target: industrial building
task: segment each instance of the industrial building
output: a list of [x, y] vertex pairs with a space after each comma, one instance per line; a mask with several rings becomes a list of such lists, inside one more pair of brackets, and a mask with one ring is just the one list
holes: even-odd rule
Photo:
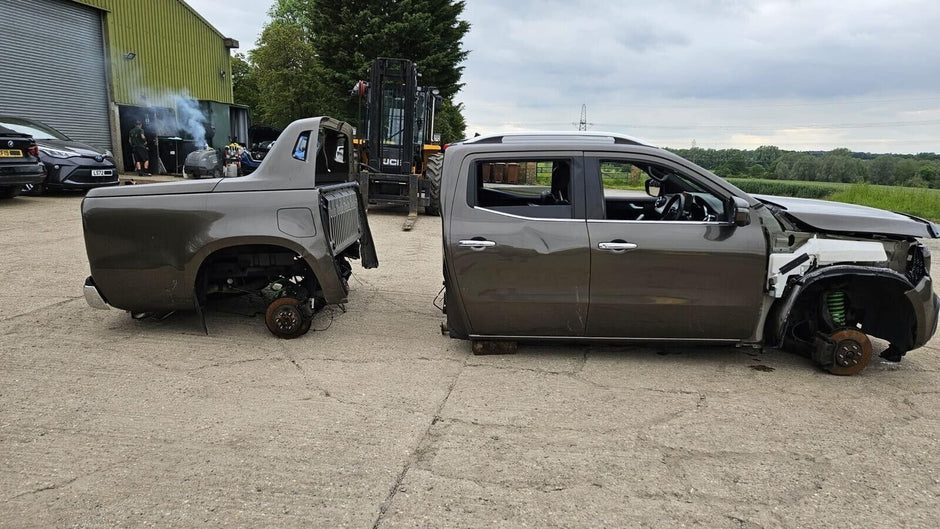
[[44, 122], [76, 140], [113, 151], [119, 168], [131, 169], [128, 135], [136, 120], [142, 120], [149, 137], [158, 140], [151, 143], [151, 160], [158, 152], [167, 172], [177, 173], [185, 153], [206, 143], [219, 148], [234, 138], [247, 141], [248, 109], [233, 104], [231, 52], [239, 43], [223, 35], [183, 0], [3, 0], [0, 4], [0, 19], [4, 26], [0, 47], [0, 115], [20, 116]]

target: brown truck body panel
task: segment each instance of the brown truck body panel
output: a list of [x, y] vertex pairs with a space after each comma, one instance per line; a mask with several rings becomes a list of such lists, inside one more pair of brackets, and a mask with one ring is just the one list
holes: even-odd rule
[[[816, 304], [795, 301], [806, 291], [817, 297], [835, 294], [848, 307], [820, 330], [865, 323], [866, 332], [887, 338], [904, 351], [923, 345], [935, 331], [939, 302], [929, 276], [929, 252], [915, 237], [940, 237], [936, 224], [894, 213], [826, 202], [751, 196], [715, 175], [671, 153], [626, 137], [596, 133], [521, 133], [478, 137], [451, 145], [446, 151], [442, 179], [442, 198], [447, 326], [452, 337], [479, 340], [561, 339], [710, 342], [779, 345], [797, 322], [790, 308], [802, 310], [798, 318], [818, 318]], [[891, 323], [879, 323], [872, 299], [882, 294], [895, 300]], [[617, 187], [632, 176], [646, 178], [649, 194]], [[831, 269], [814, 288], [806, 288], [827, 267]], [[512, 166], [512, 177], [498, 177]], [[853, 268], [831, 267], [847, 261]]]
[[[94, 284], [108, 305], [136, 312], [194, 308], [197, 273], [209, 254], [235, 246], [262, 245], [290, 250], [305, 261], [318, 280], [326, 303], [346, 302], [346, 290], [333, 260], [352, 244], [360, 241], [364, 266], [369, 269], [378, 265], [352, 160], [337, 160], [351, 152], [351, 127], [330, 118], [308, 118], [290, 124], [258, 170], [245, 177], [95, 189], [89, 192], [82, 204], [86, 248]], [[331, 225], [331, 207], [356, 208], [345, 212], [346, 218], [354, 217], [355, 223], [345, 222], [341, 248], [335, 244], [337, 226]], [[328, 158], [321, 147], [333, 143], [334, 149]], [[337, 141], [346, 143], [337, 155]]]

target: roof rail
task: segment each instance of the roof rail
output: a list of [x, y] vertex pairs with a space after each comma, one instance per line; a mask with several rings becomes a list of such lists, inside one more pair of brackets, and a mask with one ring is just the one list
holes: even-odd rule
[[563, 143], [582, 142], [622, 144], [657, 147], [638, 138], [616, 133], [589, 131], [530, 131], [526, 132], [516, 132], [498, 133], [470, 138], [463, 143], [485, 144], [498, 143]]

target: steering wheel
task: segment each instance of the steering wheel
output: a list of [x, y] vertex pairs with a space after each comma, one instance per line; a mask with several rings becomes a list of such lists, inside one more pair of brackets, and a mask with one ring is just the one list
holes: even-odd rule
[[688, 201], [685, 194], [680, 192], [673, 195], [669, 198], [662, 210], [662, 215], [661, 220], [679, 220], [683, 218], [688, 214], [686, 210], [688, 205]]

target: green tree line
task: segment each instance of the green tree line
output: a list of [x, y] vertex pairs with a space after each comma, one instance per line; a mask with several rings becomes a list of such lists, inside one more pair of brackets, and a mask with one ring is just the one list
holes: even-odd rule
[[761, 146], [753, 150], [689, 148], [669, 150], [725, 178], [753, 178], [800, 181], [858, 183], [926, 188], [940, 188], [940, 155], [932, 153], [922, 153], [915, 155], [860, 153], [841, 148], [825, 152], [799, 152], [782, 150], [775, 146]]
[[359, 79], [367, 80], [371, 60], [377, 57], [400, 57], [414, 61], [421, 75], [419, 85], [438, 87], [444, 98], [442, 110], [436, 115], [436, 131], [441, 132], [444, 143], [464, 137], [465, 121], [462, 114], [462, 104], [455, 104], [453, 99], [461, 87], [462, 64], [468, 52], [462, 48], [462, 40], [469, 29], [469, 23], [460, 19], [466, 3], [460, 0], [277, 0], [269, 11], [270, 19], [263, 29], [255, 48], [247, 54], [236, 54], [233, 60], [234, 102], [249, 106], [255, 123], [263, 123], [282, 128], [295, 119], [319, 115], [328, 115], [360, 126], [365, 111], [349, 92]]

